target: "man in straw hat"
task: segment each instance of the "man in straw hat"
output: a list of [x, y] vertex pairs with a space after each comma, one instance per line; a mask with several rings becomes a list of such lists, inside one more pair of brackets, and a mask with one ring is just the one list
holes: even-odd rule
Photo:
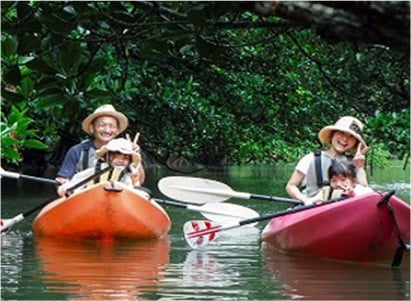
[[[140, 178], [144, 170], [141, 163], [141, 155], [137, 151], [133, 150], [132, 142], [123, 138], [116, 138], [104, 145], [95, 152], [95, 156], [97, 160], [101, 161], [103, 170], [105, 168], [109, 165], [115, 169], [102, 175], [98, 181], [106, 180], [123, 182], [131, 187], [141, 186]], [[60, 196], [64, 196], [68, 188], [73, 186], [88, 177], [89, 177], [97, 172], [97, 165], [81, 171], [75, 174], [72, 179], [59, 186], [57, 191]], [[85, 188], [83, 187], [77, 188], [79, 189]]]
[[96, 164], [95, 151], [116, 137], [128, 127], [128, 120], [125, 115], [115, 110], [115, 108], [111, 105], [107, 104], [99, 107], [91, 114], [84, 119], [82, 123], [82, 129], [92, 137], [70, 148], [66, 155], [61, 167], [57, 174], [56, 180], [63, 183], [72, 178], [75, 173], [93, 166]]
[[[316, 201], [312, 199], [320, 192], [323, 186], [329, 185], [328, 173], [328, 169], [334, 159], [340, 159], [347, 158], [347, 154], [351, 153], [354, 154], [353, 162], [357, 168], [357, 179], [358, 183], [364, 186], [368, 186], [366, 175], [364, 168], [365, 160], [365, 154], [368, 148], [362, 137], [363, 124], [356, 118], [349, 116], [343, 116], [333, 125], [327, 126], [320, 130], [318, 137], [323, 144], [330, 145], [327, 150], [311, 153], [304, 156], [297, 164], [286, 186], [287, 193], [293, 198], [302, 200], [306, 205]], [[299, 188], [301, 184], [304, 188], [304, 194]]]

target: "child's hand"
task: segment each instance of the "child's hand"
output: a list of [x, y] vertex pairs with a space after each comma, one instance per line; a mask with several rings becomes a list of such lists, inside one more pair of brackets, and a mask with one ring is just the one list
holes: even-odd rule
[[313, 197], [309, 197], [308, 199], [308, 197], [301, 200], [303, 201], [305, 206], [309, 205], [318, 204], [316, 205], [323, 203], [323, 200], [319, 197], [315, 196]]
[[343, 183], [345, 184], [339, 185], [339, 187], [335, 191], [339, 190], [340, 191], [339, 195], [334, 196], [334, 198], [341, 197], [339, 196], [343, 195], [350, 197], [353, 197], [355, 195], [354, 190], [354, 188], [350, 185], [347, 183]]
[[140, 173], [141, 163], [136, 164], [134, 163], [133, 163], [129, 165], [129, 167], [131, 172], [131, 176], [133, 183], [134, 186], [140, 186]]
[[140, 146], [137, 144], [140, 134], [141, 133], [137, 132], [132, 142], [130, 135], [127, 132], [126, 137], [126, 139], [131, 142], [132, 146], [132, 149], [137, 152], [141, 151], [140, 150]]
[[138, 175], [140, 171], [141, 163], [136, 164], [134, 163], [133, 163], [129, 165], [131, 173], [134, 175]]

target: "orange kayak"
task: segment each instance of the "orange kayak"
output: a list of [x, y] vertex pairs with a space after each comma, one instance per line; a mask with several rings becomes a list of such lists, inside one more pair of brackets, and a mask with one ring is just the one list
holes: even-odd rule
[[124, 239], [133, 240], [161, 238], [168, 234], [171, 226], [170, 218], [162, 207], [153, 201], [149, 200], [143, 192], [130, 188], [119, 182], [102, 182], [76, 192], [67, 198], [63, 197], [54, 201], [42, 209], [33, 222], [33, 233], [38, 236], [58, 237], [67, 239], [84, 240], [120, 240]]

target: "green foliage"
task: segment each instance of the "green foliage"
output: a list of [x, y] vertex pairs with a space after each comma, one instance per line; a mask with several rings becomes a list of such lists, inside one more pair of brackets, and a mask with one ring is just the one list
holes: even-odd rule
[[294, 161], [306, 152], [319, 148], [317, 133], [325, 125], [333, 124], [339, 116], [354, 115], [365, 122], [367, 141], [398, 157], [403, 157], [409, 147], [409, 56], [372, 45], [362, 45], [356, 48], [341, 44], [328, 44], [310, 30], [292, 26], [284, 27], [279, 18], [258, 16], [251, 12], [238, 12], [236, 3], [222, 2], [124, 2], [118, 1], [100, 2], [64, 1], [14, 2], [2, 1], [2, 13], [2, 82], [2, 112], [9, 114], [24, 101], [40, 139], [52, 148], [58, 143], [62, 133], [78, 140], [82, 139], [81, 120], [103, 103], [111, 103], [130, 118], [130, 133], [140, 130], [142, 147], [165, 161], [169, 155], [181, 155], [204, 164], [259, 162]]
[[399, 112], [384, 112], [377, 110], [375, 113], [374, 117], [368, 120], [367, 125], [374, 134], [378, 137], [380, 137], [380, 142], [383, 146], [382, 148], [386, 150], [391, 156], [396, 155], [397, 159], [403, 159], [410, 154], [410, 133], [404, 129], [410, 129], [410, 109], [404, 109]]
[[389, 163], [389, 159], [392, 159], [390, 155], [390, 154], [386, 148], [383, 143], [377, 143], [372, 145], [372, 147], [367, 154], [367, 164], [373, 168], [382, 168], [386, 167]]
[[20, 154], [22, 148], [37, 149], [46, 149], [48, 146], [37, 139], [38, 137], [35, 130], [33, 128], [32, 119], [26, 116], [28, 108], [27, 110], [24, 103], [22, 103], [16, 107], [13, 106], [8, 116], [6, 116], [2, 111], [1, 116], [0, 130], [1, 132], [1, 158], [9, 162], [16, 163], [20, 162], [22, 158]]

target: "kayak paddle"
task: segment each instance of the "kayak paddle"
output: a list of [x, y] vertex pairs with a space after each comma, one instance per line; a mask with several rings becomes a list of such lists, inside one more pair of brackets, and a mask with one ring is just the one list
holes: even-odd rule
[[404, 242], [403, 238], [402, 238], [400, 233], [401, 233], [394, 210], [389, 203], [390, 198], [395, 194], [395, 190], [393, 190], [388, 193], [379, 201], [377, 205], [378, 207], [383, 205], [387, 206], [388, 211], [391, 217], [393, 224], [397, 231], [398, 235], [398, 239], [399, 245], [394, 255], [391, 266], [393, 267], [397, 267], [401, 265], [402, 260], [404, 251], [405, 251], [409, 252], [411, 248], [411, 245]]
[[[21, 213], [14, 217], [9, 219], [1, 219], [0, 222], [0, 226], [1, 235], [5, 235], [6, 234], [10, 231], [11, 227], [23, 220], [28, 216], [41, 209], [47, 205], [55, 200], [56, 200], [56, 198], [52, 198], [23, 213]], [[97, 177], [109, 171], [112, 167], [108, 167], [90, 176], [74, 185], [68, 189], [68, 190], [72, 191], [77, 188], [82, 186]]]
[[183, 226], [183, 230], [185, 239], [189, 246], [193, 249], [195, 249], [203, 247], [212, 241], [216, 239], [221, 232], [250, 224], [259, 222], [277, 217], [283, 216], [310, 209], [315, 208], [322, 206], [331, 204], [336, 202], [342, 200], [342, 198], [337, 198], [339, 199], [332, 200], [319, 204], [314, 204], [310, 205], [300, 206], [294, 208], [267, 214], [257, 217], [243, 220], [224, 225], [210, 221], [204, 220], [197, 220], [187, 221]]
[[253, 194], [244, 192], [239, 192], [232, 190], [232, 188], [225, 184], [214, 180], [206, 179], [195, 177], [187, 177], [174, 176], [162, 178], [158, 183], [158, 188], [163, 194], [173, 199], [185, 202], [189, 202], [199, 204], [221, 202], [233, 197], [243, 199], [256, 199], [273, 201], [291, 204], [294, 205], [301, 205], [304, 203], [300, 200], [296, 200], [268, 195]]
[[11, 227], [23, 220], [28, 216], [44, 207], [45, 206], [55, 200], [55, 196], [53, 198], [48, 200], [29, 210], [23, 213], [21, 213], [14, 217], [9, 219], [2, 219], [0, 220], [1, 230], [1, 235], [4, 235], [8, 233], [11, 229]]
[[224, 224], [237, 221], [242, 219], [246, 219], [258, 217], [259, 215], [257, 212], [247, 207], [241, 206], [236, 204], [224, 203], [210, 203], [200, 206], [193, 205], [161, 199], [154, 198], [152, 199], [158, 203], [184, 208], [188, 210], [195, 211], [200, 213], [206, 218], [212, 221]]
[[44, 178], [42, 177], [38, 177], [27, 175], [21, 174], [14, 172], [7, 171], [0, 167], [0, 177], [4, 176], [5, 177], [17, 179], [21, 178], [25, 179], [32, 180], [39, 182], [47, 183], [52, 184], [60, 184], [59, 182], [53, 179]]

